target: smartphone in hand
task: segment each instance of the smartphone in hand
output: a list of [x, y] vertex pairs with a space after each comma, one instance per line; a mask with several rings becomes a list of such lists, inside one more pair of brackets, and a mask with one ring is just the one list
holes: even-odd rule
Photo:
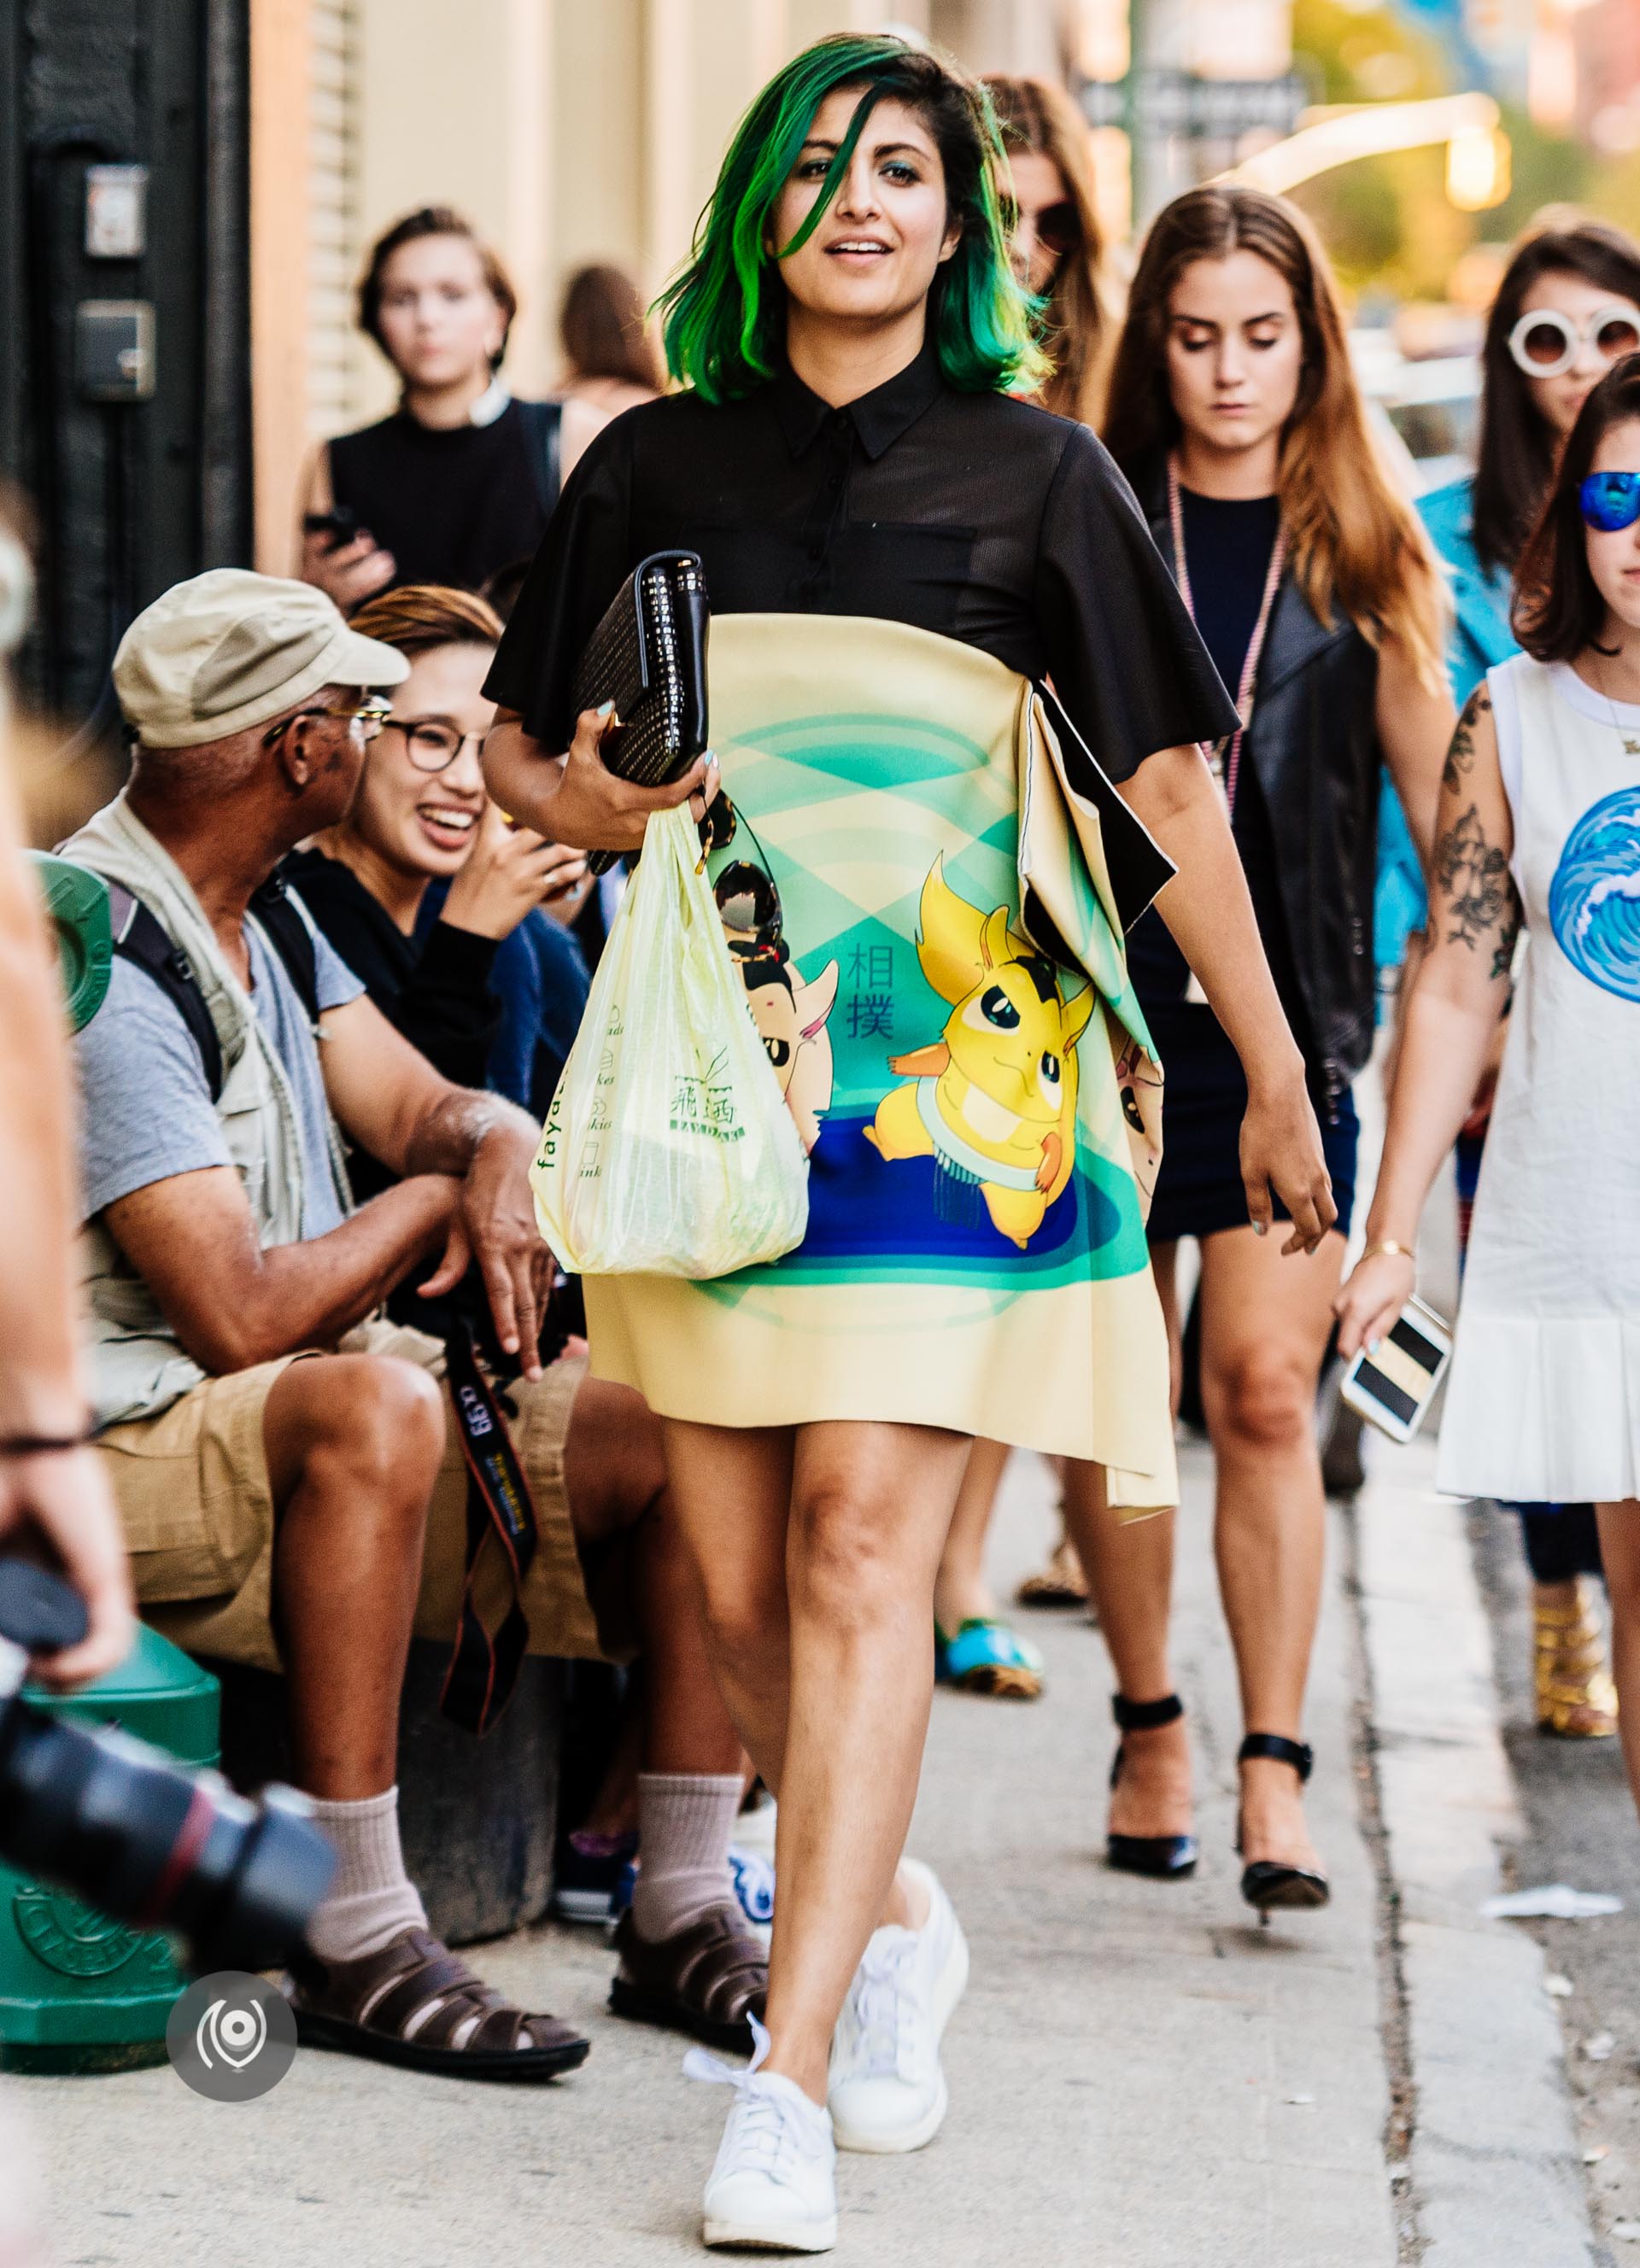
[[351, 507], [339, 504], [324, 513], [309, 512], [304, 515], [303, 530], [307, 536], [328, 539], [323, 547], [327, 552], [333, 552], [352, 541], [359, 532], [358, 515]]
[[1414, 1296], [1372, 1351], [1362, 1348], [1348, 1365], [1340, 1390], [1344, 1403], [1392, 1438], [1404, 1444], [1413, 1439], [1423, 1422], [1451, 1357], [1452, 1340], [1450, 1327], [1427, 1304]]

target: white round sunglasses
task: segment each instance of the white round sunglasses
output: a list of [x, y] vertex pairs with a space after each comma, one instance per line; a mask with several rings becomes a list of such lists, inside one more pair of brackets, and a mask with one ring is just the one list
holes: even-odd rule
[[1522, 314], [1509, 335], [1509, 351], [1518, 367], [1528, 375], [1545, 379], [1560, 375], [1573, 367], [1582, 345], [1592, 342], [1599, 355], [1608, 364], [1640, 349], [1640, 313], [1620, 302], [1596, 308], [1580, 328], [1558, 310], [1539, 309]]

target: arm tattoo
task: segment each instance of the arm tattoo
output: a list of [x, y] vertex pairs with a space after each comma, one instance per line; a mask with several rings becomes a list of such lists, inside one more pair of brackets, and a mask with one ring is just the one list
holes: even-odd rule
[[1451, 789], [1471, 771], [1474, 759], [1474, 729], [1480, 718], [1491, 711], [1492, 705], [1484, 677], [1469, 697], [1456, 725], [1444, 768], [1443, 784]]
[[1522, 917], [1518, 899], [1504, 851], [1487, 841], [1476, 806], [1472, 804], [1437, 842], [1433, 879], [1445, 902], [1448, 942], [1462, 942], [1474, 951], [1489, 938], [1495, 941], [1492, 976], [1507, 976]]

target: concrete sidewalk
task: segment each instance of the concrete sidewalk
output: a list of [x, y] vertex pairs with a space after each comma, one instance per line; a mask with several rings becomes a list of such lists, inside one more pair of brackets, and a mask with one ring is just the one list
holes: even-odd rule
[[[1193, 1882], [1166, 1889], [1111, 1874], [1099, 1864], [1111, 1734], [1104, 1649], [1081, 1617], [1031, 1616], [1053, 1683], [1035, 1708], [938, 1696], [913, 1847], [940, 1869], [971, 1936], [973, 1981], [946, 2042], [953, 2108], [940, 2140], [911, 2160], [843, 2159], [838, 2258], [868, 2268], [1074, 2262], [1081, 2268], [1577, 2268], [1591, 2259], [1550, 2005], [1540, 1995], [1537, 1947], [1475, 1919], [1512, 1815], [1494, 1722], [1481, 1710], [1449, 1742], [1418, 1712], [1441, 1710], [1442, 1662], [1471, 1682], [1489, 1670], [1473, 1585], [1422, 1582], [1404, 1544], [1415, 1508], [1435, 1535], [1415, 1463], [1335, 1521], [1308, 1731], [1319, 1752], [1311, 1817], [1335, 1885], [1330, 1909], [1259, 1930], [1236, 1895], [1234, 1683], [1210, 1573], [1208, 1459], [1189, 1448], [1182, 1534], [1178, 1664], [1197, 1743], [1202, 1864]], [[643, 2268], [698, 2259], [698, 2202], [727, 2105], [678, 2075], [683, 2043], [607, 2016], [608, 1951], [590, 1933], [544, 1930], [482, 1953], [486, 1975], [578, 2021], [596, 2043], [583, 2072], [543, 2093], [434, 2082], [338, 2058], [306, 2053], [271, 2096], [245, 2108], [207, 2105], [164, 2069], [105, 2079], [19, 2082], [44, 2150], [63, 2268], [440, 2268], [509, 2258]], [[1034, 1459], [1014, 1460], [994, 1554], [1005, 1587], [1046, 1546], [1049, 1478]], [[1374, 1683], [1397, 1727], [1384, 1815], [1368, 1702]], [[1399, 1854], [1412, 1882], [1409, 1948], [1388, 1869]], [[1525, 2119], [1530, 2151], [1525, 2192], [1508, 2176]], [[1522, 2195], [1537, 2220], [1522, 2247]]]

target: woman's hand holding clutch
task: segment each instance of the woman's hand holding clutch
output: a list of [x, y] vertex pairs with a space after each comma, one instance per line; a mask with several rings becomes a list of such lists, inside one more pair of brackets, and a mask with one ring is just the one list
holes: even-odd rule
[[651, 788], [636, 786], [610, 771], [601, 753], [604, 739], [620, 725], [612, 708], [582, 712], [563, 764], [559, 785], [550, 802], [551, 834], [559, 842], [581, 850], [640, 850], [649, 815], [688, 801], [698, 821], [719, 792], [720, 777], [716, 758], [707, 750], [675, 782]]

